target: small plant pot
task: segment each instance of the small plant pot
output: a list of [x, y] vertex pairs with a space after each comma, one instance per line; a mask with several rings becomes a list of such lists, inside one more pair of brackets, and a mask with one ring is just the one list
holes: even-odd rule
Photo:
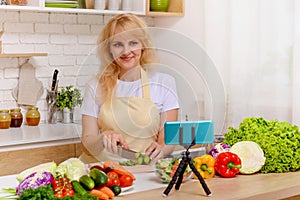
[[74, 112], [73, 108], [72, 110], [70, 110], [67, 108], [66, 108], [62, 110], [62, 123], [73, 123], [73, 116]]

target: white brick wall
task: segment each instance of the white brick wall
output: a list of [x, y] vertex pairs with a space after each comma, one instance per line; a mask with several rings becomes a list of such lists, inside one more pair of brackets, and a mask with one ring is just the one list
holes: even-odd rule
[[[47, 108], [46, 101], [46, 90], [50, 85], [54, 69], [59, 69], [59, 88], [64, 87], [70, 84], [74, 85], [82, 90], [89, 79], [97, 73], [99, 62], [96, 53], [97, 42], [99, 34], [105, 24], [112, 16], [77, 14], [72, 14], [33, 12], [11, 11], [0, 10], [0, 30], [4, 31], [2, 39], [4, 53], [48, 53], [47, 57], [32, 57], [29, 61], [35, 68], [35, 72], [37, 79], [43, 83], [44, 91], [42, 97], [38, 100], [37, 105], [42, 115], [43, 122], [45, 121]], [[27, 59], [21, 58], [0, 58], [0, 109], [9, 109], [18, 106], [12, 94], [12, 90], [18, 86], [19, 68]], [[147, 17], [147, 24], [152, 25], [153, 21]], [[74, 117], [78, 119], [81, 116], [77, 113]], [[25, 115], [26, 109], [21, 107]]]

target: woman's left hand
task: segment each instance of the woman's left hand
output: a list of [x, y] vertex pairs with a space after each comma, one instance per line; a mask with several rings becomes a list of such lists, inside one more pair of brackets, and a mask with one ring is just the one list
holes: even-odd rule
[[145, 154], [150, 156], [151, 160], [157, 161], [158, 160], [162, 158], [164, 158], [163, 146], [156, 142], [152, 142], [150, 146], [146, 149]]

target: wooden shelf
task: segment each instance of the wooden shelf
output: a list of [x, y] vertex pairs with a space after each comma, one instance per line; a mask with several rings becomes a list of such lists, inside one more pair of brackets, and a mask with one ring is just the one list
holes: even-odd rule
[[168, 10], [167, 12], [158, 12], [150, 11], [150, 0], [147, 0], [146, 5], [146, 15], [149, 16], [158, 17], [175, 16], [184, 16], [184, 0], [170, 0]]
[[130, 11], [118, 10], [101, 10], [91, 9], [69, 8], [53, 8], [45, 7], [44, 4], [45, 0], [29, 0], [29, 2], [33, 2], [35, 3], [31, 3], [26, 6], [6, 5], [0, 5], [0, 10], [9, 10], [26, 11], [45, 12], [56, 13], [54, 12], [61, 13], [69, 13], [92, 14], [104, 14], [111, 15], [125, 13], [132, 13], [137, 15], [157, 17], [179, 16], [183, 16], [184, 14], [184, 0], [170, 0], [170, 2], [169, 7], [167, 12], [158, 12], [150, 11], [150, 0], [134, 0], [134, 2], [136, 6], [135, 10]]
[[6, 54], [0, 54], [0, 58], [4, 58], [15, 57], [26, 57], [24, 58], [29, 57], [43, 56], [47, 56], [49, 54], [47, 53], [6, 53], [8, 54], [4, 53]]

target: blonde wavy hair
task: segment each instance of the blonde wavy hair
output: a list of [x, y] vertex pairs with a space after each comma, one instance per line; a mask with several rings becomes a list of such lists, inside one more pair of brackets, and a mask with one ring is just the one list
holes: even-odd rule
[[120, 73], [120, 68], [114, 60], [110, 52], [110, 42], [112, 41], [117, 29], [121, 30], [121, 34], [123, 33], [130, 34], [141, 42], [143, 47], [141, 55], [140, 63], [143, 68], [147, 65], [157, 62], [158, 60], [149, 35], [147, 31], [147, 26], [143, 20], [136, 16], [132, 14], [122, 14], [115, 16], [107, 23], [102, 32], [99, 38], [98, 43], [98, 55], [101, 62], [100, 67], [99, 78], [101, 95], [100, 95], [103, 102], [111, 99], [114, 89], [115, 89], [119, 73]]

